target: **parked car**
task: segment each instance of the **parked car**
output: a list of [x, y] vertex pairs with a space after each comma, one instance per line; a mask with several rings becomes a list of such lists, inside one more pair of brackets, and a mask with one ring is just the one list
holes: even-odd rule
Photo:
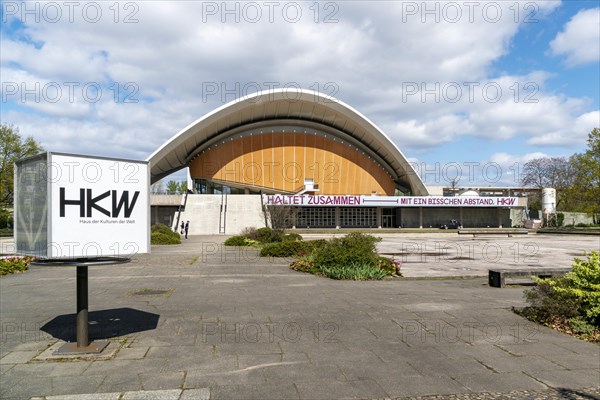
[[451, 219], [449, 223], [441, 225], [440, 228], [441, 229], [458, 229], [462, 228], [461, 222], [454, 219]]

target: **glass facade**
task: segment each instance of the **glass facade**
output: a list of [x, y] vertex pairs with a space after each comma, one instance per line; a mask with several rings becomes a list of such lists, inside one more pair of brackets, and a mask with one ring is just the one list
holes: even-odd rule
[[305, 207], [298, 209], [296, 226], [299, 228], [315, 227], [328, 228], [336, 228], [335, 213], [335, 207]]
[[[213, 182], [209, 180], [203, 179], [194, 179], [194, 193], [199, 194], [231, 194], [235, 195], [242, 194], [246, 194], [245, 189], [233, 187], [219, 183]], [[258, 192], [250, 191], [249, 190], [248, 194], [258, 194]]]
[[[336, 207], [300, 207], [297, 212], [296, 223], [296, 227], [301, 228], [334, 228], [338, 225], [336, 222]], [[340, 207], [339, 209], [339, 226], [343, 228], [374, 228], [378, 226], [377, 221], [377, 212], [375, 207]]]
[[377, 227], [377, 215], [376, 208], [368, 207], [345, 207], [340, 209], [340, 227], [372, 228]]

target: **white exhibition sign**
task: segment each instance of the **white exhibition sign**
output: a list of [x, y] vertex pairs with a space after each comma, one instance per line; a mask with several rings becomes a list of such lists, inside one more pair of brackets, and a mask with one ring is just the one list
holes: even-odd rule
[[266, 195], [264, 201], [265, 205], [309, 206], [336, 206], [381, 207], [518, 207], [518, 197], [491, 197], [459, 196], [455, 197], [437, 196], [373, 196], [351, 195]]
[[127, 256], [150, 252], [149, 201], [149, 170], [147, 162], [109, 158], [104, 158], [56, 153], [46, 153], [18, 162], [15, 171], [15, 211], [16, 223], [15, 236], [18, 252], [46, 258], [100, 257], [105, 256]]

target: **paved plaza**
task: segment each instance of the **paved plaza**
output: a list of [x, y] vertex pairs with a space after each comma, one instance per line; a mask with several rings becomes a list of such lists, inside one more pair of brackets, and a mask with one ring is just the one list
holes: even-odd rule
[[[75, 269], [71, 267], [32, 267], [28, 272], [0, 278], [0, 398], [5, 399], [325, 399], [352, 398], [371, 399], [417, 397], [430, 398], [564, 398], [600, 399], [600, 347], [532, 323], [512, 313], [511, 307], [524, 305], [522, 285], [500, 289], [488, 287], [486, 274], [489, 266], [512, 267], [527, 265], [565, 267], [585, 250], [600, 249], [600, 237], [536, 235], [473, 238], [449, 234], [384, 234], [378, 250], [402, 260], [406, 277], [436, 277], [440, 279], [395, 279], [371, 282], [335, 281], [289, 270], [289, 260], [259, 258], [255, 249], [223, 248], [223, 237], [194, 236], [177, 246], [152, 247], [152, 254], [136, 256], [127, 265], [89, 267], [90, 336], [95, 339], [110, 339], [111, 356], [106, 359], [66, 360], [47, 359], [48, 348], [55, 348], [61, 340], [74, 340]], [[467, 279], [444, 279], [451, 276], [471, 277]]]

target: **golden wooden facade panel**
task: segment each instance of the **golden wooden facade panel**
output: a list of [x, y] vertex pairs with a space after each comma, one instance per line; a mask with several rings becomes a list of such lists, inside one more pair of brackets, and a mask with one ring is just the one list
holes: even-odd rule
[[203, 153], [190, 164], [190, 172], [193, 179], [210, 179], [291, 192], [296, 192], [302, 189], [305, 179], [313, 179], [319, 186], [319, 194], [329, 195], [348, 194], [360, 194], [369, 195], [374, 192], [380, 195], [395, 195], [395, 184], [392, 178], [376, 163], [354, 147], [335, 139], [317, 134], [292, 132], [276, 132], [242, 136], [234, 139], [230, 138]]

